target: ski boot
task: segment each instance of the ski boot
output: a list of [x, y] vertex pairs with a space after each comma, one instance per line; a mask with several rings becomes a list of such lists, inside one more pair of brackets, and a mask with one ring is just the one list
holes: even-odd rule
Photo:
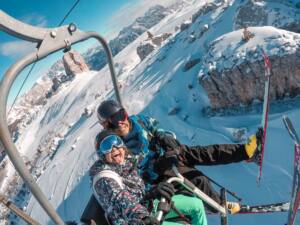
[[246, 145], [245, 143], [245, 149], [247, 154], [249, 158], [248, 162], [254, 162], [258, 165], [260, 165], [262, 158], [262, 151], [261, 153], [262, 147], [263, 132], [262, 128], [259, 128], [255, 135], [250, 136]]
[[241, 207], [240, 203], [234, 202], [228, 202], [227, 200], [226, 205], [227, 209], [230, 214], [234, 214], [238, 213], [241, 209]]

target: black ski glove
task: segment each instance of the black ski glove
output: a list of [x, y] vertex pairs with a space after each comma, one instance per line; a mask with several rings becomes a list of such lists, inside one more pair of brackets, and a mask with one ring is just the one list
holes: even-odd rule
[[159, 131], [161, 132], [156, 132], [154, 136], [151, 140], [150, 142], [150, 146], [155, 146], [155, 148], [159, 147], [166, 151], [167, 152], [171, 151], [180, 150], [181, 145], [173, 136], [173, 135], [167, 132], [163, 132]]
[[162, 224], [154, 217], [150, 216], [143, 218], [141, 222], [141, 225], [158, 225]]
[[156, 199], [158, 199], [162, 197], [166, 199], [167, 201], [171, 201], [172, 196], [175, 194], [175, 190], [173, 185], [169, 183], [165, 182], [160, 182], [158, 185], [149, 190], [145, 196], [145, 200]]
[[257, 146], [262, 145], [263, 139], [263, 132], [264, 132], [262, 127], [258, 128], [258, 129], [256, 133], [257, 145], [259, 145]]

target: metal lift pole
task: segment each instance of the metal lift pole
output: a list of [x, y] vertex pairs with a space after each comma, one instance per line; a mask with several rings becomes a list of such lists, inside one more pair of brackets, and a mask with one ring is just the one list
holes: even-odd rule
[[61, 225], [65, 223], [63, 221], [49, 202], [47, 198], [41, 190], [28, 170], [24, 162], [20, 156], [16, 147], [14, 144], [9, 132], [8, 127], [6, 113], [7, 98], [11, 87], [16, 78], [22, 71], [26, 67], [36, 61], [38, 61], [55, 52], [69, 47], [73, 44], [81, 42], [91, 38], [97, 39], [103, 47], [107, 55], [109, 67], [117, 100], [122, 104], [117, 83], [111, 50], [110, 49], [104, 38], [95, 32], [84, 32], [79, 30], [74, 24], [53, 28], [41, 28], [32, 26], [21, 22], [11, 17], [0, 10], [0, 29], [18, 38], [37, 43], [38, 50], [27, 55], [18, 61], [8, 69], [0, 84], [0, 138], [3, 144], [7, 154], [16, 169], [28, 187], [39, 203], [49, 216], [55, 223]]

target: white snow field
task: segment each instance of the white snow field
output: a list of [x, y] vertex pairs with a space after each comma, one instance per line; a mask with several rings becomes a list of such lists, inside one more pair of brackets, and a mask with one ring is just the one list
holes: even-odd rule
[[[236, 140], [234, 134], [238, 130], [245, 128], [246, 132], [240, 141], [245, 141], [248, 136], [254, 133], [260, 125], [261, 119], [261, 114], [248, 114], [233, 116], [221, 116], [207, 117], [202, 114], [203, 107], [209, 106], [209, 100], [205, 92], [198, 82], [200, 72], [203, 67], [202, 61], [187, 72], [183, 72], [183, 66], [189, 59], [199, 57], [207, 57], [204, 46], [218, 38], [221, 40], [214, 50], [214, 55], [225, 54], [242, 55], [249, 50], [261, 46], [269, 55], [277, 54], [275, 50], [282, 44], [275, 38], [279, 35], [290, 38], [292, 43], [299, 41], [300, 35], [271, 27], [263, 27], [249, 28], [256, 36], [246, 44], [240, 47], [242, 30], [232, 31], [234, 14], [241, 1], [227, 1], [216, 10], [197, 19], [188, 30], [178, 33], [174, 33], [174, 27], [189, 19], [195, 11], [204, 5], [206, 1], [191, 1], [191, 5], [179, 12], [175, 12], [164, 19], [150, 30], [154, 34], [160, 34], [164, 32], [173, 32], [173, 36], [161, 48], [157, 49], [141, 62], [136, 53], [136, 47], [148, 37], [146, 33], [142, 35], [118, 54], [114, 59], [122, 68], [123, 73], [118, 76], [119, 81], [122, 85], [121, 92], [124, 104], [130, 113], [142, 113], [156, 118], [160, 122], [161, 127], [175, 132], [180, 141], [189, 145], [205, 145], [227, 143], [232, 143]], [[47, 138], [55, 138], [59, 137], [61, 141], [53, 160], [41, 159], [39, 163], [42, 175], [38, 178], [38, 183], [53, 205], [64, 220], [78, 220], [91, 194], [88, 170], [97, 157], [94, 151], [94, 137], [102, 128], [97, 122], [95, 112], [89, 117], [82, 115], [86, 106], [93, 111], [103, 100], [113, 97], [109, 71], [107, 66], [100, 71], [77, 75], [71, 83], [62, 87], [58, 94], [54, 95], [40, 111], [36, 119], [30, 124], [17, 143], [22, 154], [30, 158], [35, 152], [39, 145]], [[264, 204], [290, 200], [293, 170], [293, 144], [282, 122], [282, 113], [288, 115], [293, 122], [296, 129], [300, 133], [300, 106], [296, 107], [286, 108], [279, 113], [270, 111], [262, 180], [259, 187], [256, 182], [258, 167], [254, 164], [245, 162], [216, 166], [198, 166], [201, 171], [229, 189], [235, 192], [248, 204]], [[286, 223], [288, 213], [274, 213], [257, 215], [241, 215], [229, 216], [229, 225], [282, 225]], [[35, 199], [31, 197], [26, 211], [42, 224], [53, 224]], [[207, 23], [208, 31], [200, 38], [191, 43], [189, 37], [192, 30], [197, 31]], [[220, 224], [218, 216], [208, 216], [209, 225]], [[179, 108], [178, 114], [172, 115], [168, 113], [175, 108]], [[228, 64], [227, 62], [218, 62], [216, 66]], [[300, 224], [300, 217], [295, 224]]]

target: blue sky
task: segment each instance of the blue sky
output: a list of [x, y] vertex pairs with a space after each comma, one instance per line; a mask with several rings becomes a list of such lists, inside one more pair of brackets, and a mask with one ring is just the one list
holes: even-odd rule
[[[97, 31], [108, 39], [113, 38], [121, 28], [129, 24], [138, 16], [142, 13], [142, 9], [146, 10], [149, 6], [160, 1], [136, 0], [81, 0], [77, 6], [72, 12], [63, 24], [68, 24], [73, 21], [81, 30], [90, 30]], [[43, 0], [0, 0], [0, 9], [11, 16], [26, 23], [33, 25], [45, 27], [53, 27], [57, 26], [76, 0]], [[1, 80], [5, 71], [18, 59], [35, 49], [32, 43], [19, 40], [0, 31], [0, 77]], [[63, 54], [59, 53], [43, 60], [38, 62], [34, 70], [25, 86], [23, 91], [28, 90], [39, 76], [46, 72], [49, 67]], [[9, 102], [11, 102], [18, 90], [29, 69], [28, 67], [18, 78], [13, 87], [12, 92], [9, 97]], [[79, 50], [85, 50], [89, 47], [87, 43], [79, 46]]]

